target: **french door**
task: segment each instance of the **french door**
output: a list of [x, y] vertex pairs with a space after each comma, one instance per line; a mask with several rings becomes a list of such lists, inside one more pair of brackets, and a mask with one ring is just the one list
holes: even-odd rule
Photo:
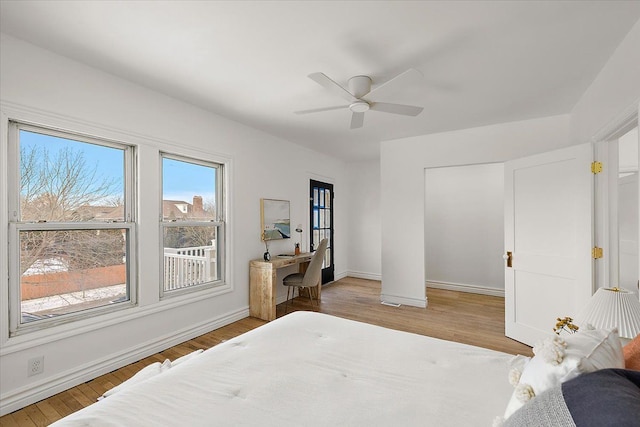
[[328, 238], [328, 243], [322, 270], [322, 284], [330, 282], [334, 280], [334, 259], [333, 230], [333, 201], [334, 193], [332, 184], [310, 180], [310, 224], [312, 224], [310, 236], [310, 248], [313, 252], [323, 238]]
[[593, 239], [593, 176], [590, 165], [593, 158], [593, 148], [591, 144], [584, 144], [506, 162], [505, 169], [505, 331], [507, 336], [532, 346], [537, 340], [549, 335], [558, 317], [573, 316], [586, 304], [593, 292], [593, 261], [591, 252]]

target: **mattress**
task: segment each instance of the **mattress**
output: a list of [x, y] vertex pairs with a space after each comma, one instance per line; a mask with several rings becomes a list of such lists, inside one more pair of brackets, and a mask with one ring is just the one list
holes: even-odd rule
[[294, 312], [214, 347], [163, 373], [112, 395], [53, 424], [57, 427], [70, 426], [381, 426], [490, 426], [497, 415], [502, 415], [513, 390], [507, 379], [507, 363], [511, 355], [486, 349], [393, 330], [313, 312]]

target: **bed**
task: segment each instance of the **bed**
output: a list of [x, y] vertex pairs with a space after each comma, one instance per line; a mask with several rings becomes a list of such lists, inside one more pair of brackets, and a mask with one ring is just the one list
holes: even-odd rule
[[295, 312], [203, 352], [199, 351], [173, 361], [157, 362], [145, 367], [133, 377], [105, 394], [102, 400], [55, 423], [54, 427], [87, 426], [99, 427], [126, 426], [429, 426], [573, 427], [611, 425], [619, 427], [637, 427], [640, 416], [640, 371], [627, 362], [640, 358], [640, 335], [623, 350], [616, 329], [589, 329], [564, 337], [551, 334], [533, 347], [534, 357], [516, 356], [481, 348], [393, 330], [313, 312]]
[[128, 387], [55, 423], [54, 427], [75, 426], [340, 426], [491, 426], [496, 415], [502, 414], [514, 388], [507, 382], [509, 354], [389, 329], [313, 312], [295, 312], [212, 348], [151, 378]]

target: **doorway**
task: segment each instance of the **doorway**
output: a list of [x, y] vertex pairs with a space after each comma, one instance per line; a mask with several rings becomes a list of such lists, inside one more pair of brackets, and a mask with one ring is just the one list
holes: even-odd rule
[[312, 224], [310, 236], [310, 250], [314, 251], [322, 239], [327, 238], [328, 242], [322, 269], [322, 284], [328, 283], [334, 281], [334, 247], [333, 242], [334, 230], [333, 226], [334, 220], [333, 203], [334, 193], [333, 184], [326, 183], [314, 180], [310, 180], [310, 224]]
[[479, 164], [430, 168], [425, 169], [425, 276], [427, 287], [500, 296], [504, 296], [504, 274], [502, 266], [504, 217], [504, 168], [502, 163]]
[[596, 200], [601, 204], [596, 212], [596, 244], [603, 248], [603, 259], [596, 263], [596, 287], [621, 287], [638, 294], [639, 272], [640, 263], [638, 246], [639, 226], [639, 190], [638, 186], [639, 140], [637, 122], [631, 122], [596, 144], [596, 151], [606, 167], [596, 177]]

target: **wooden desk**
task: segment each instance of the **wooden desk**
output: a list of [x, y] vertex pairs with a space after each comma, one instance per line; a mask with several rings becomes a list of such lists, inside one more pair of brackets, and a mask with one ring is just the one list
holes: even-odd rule
[[[250, 316], [269, 321], [276, 319], [276, 299], [277, 269], [283, 268], [293, 265], [299, 265], [299, 273], [304, 273], [314, 253], [304, 253], [290, 258], [279, 258], [275, 257], [269, 261], [258, 259], [250, 261]], [[320, 299], [321, 286], [317, 286], [317, 299]]]

